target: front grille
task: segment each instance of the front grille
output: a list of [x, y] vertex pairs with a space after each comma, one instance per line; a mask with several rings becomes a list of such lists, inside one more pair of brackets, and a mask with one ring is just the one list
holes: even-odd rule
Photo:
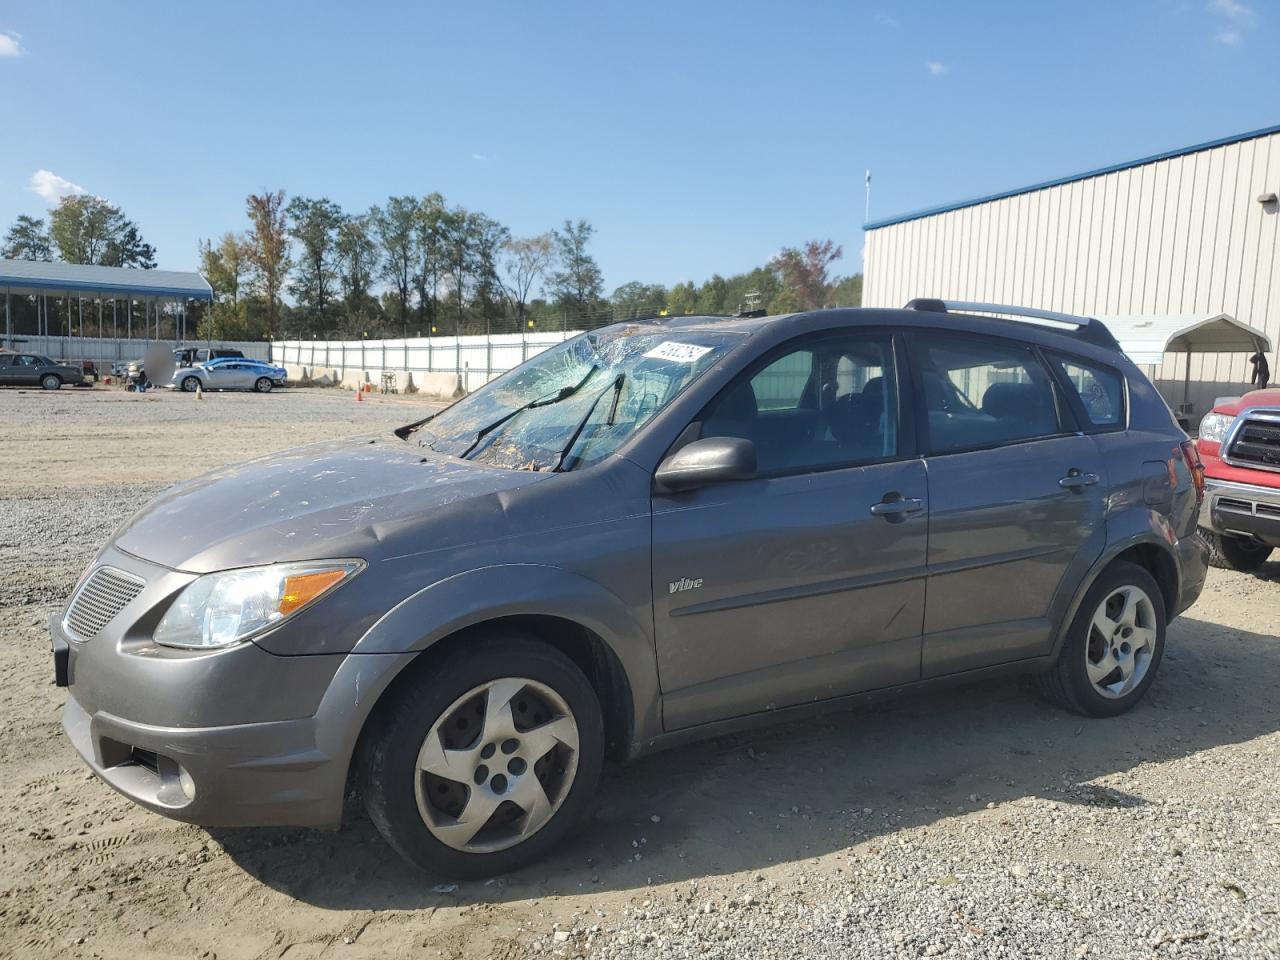
[[1265, 420], [1250, 418], [1244, 421], [1237, 430], [1228, 451], [1227, 461], [1245, 466], [1255, 465], [1265, 469], [1280, 470], [1280, 419], [1269, 418]]
[[66, 625], [76, 638], [85, 641], [93, 639], [125, 606], [139, 594], [145, 585], [143, 580], [116, 568], [105, 566], [94, 571], [76, 593], [65, 618]]

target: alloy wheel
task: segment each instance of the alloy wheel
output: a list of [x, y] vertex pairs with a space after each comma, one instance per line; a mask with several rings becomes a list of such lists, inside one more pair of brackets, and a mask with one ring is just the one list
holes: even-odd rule
[[1146, 675], [1155, 652], [1157, 628], [1155, 608], [1148, 594], [1138, 586], [1128, 585], [1115, 589], [1105, 597], [1096, 610], [1090, 624], [1088, 640], [1085, 646], [1087, 674], [1096, 691], [1105, 698], [1116, 699], [1124, 697], [1137, 687]]
[[469, 853], [489, 853], [509, 848], [529, 838], [551, 820], [569, 793], [577, 770], [580, 736], [575, 718], [564, 699], [547, 685], [525, 678], [501, 678], [478, 686], [457, 699], [432, 725], [418, 753], [414, 782], [418, 811], [430, 832], [446, 846]]

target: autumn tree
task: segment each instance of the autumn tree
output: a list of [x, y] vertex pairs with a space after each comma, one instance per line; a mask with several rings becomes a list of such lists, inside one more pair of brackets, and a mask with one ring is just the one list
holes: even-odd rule
[[291, 266], [289, 243], [289, 222], [285, 204], [285, 192], [280, 190], [257, 195], [252, 194], [247, 197], [246, 210], [251, 226], [247, 251], [255, 287], [267, 304], [266, 333], [268, 339], [273, 339], [277, 330], [280, 313], [280, 295]]
[[6, 234], [0, 249], [0, 258], [37, 261], [51, 261], [53, 257], [52, 245], [46, 224], [43, 219], [20, 214]]
[[777, 271], [795, 309], [817, 309], [825, 306], [829, 288], [828, 270], [832, 262], [842, 257], [842, 248], [830, 240], [820, 241], [809, 241], [802, 249], [785, 248], [770, 261], [770, 266]]

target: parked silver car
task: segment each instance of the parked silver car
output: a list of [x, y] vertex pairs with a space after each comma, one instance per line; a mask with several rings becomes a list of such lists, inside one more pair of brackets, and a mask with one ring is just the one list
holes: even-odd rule
[[218, 390], [251, 390], [264, 393], [285, 385], [287, 376], [286, 369], [264, 361], [240, 357], [216, 359], [186, 367], [178, 367], [169, 385], [186, 392], [194, 392], [199, 388], [205, 391]]
[[1157, 676], [1169, 622], [1197, 599], [1205, 578], [1207, 545], [1196, 529], [1204, 482], [1196, 451], [1149, 380], [1097, 321], [1053, 315], [1058, 329], [964, 313], [1019, 310], [925, 300], [906, 310], [834, 310], [771, 318], [673, 318], [614, 325], [557, 345], [439, 413], [387, 435], [310, 446], [217, 471], [169, 490], [131, 520], [99, 553], [52, 624], [56, 682], [70, 688], [62, 719], [69, 739], [96, 775], [136, 802], [171, 817], [206, 825], [338, 825], [353, 785], [388, 843], [415, 864], [452, 876], [492, 876], [556, 849], [588, 808], [603, 764], [773, 717], [793, 717], [946, 679], [1032, 673], [1049, 699], [1085, 716], [1114, 717], [1136, 705]]

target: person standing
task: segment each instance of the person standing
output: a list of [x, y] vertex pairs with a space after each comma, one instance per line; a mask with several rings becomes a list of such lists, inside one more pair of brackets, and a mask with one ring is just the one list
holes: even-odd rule
[[1259, 351], [1249, 358], [1253, 368], [1251, 375], [1250, 384], [1258, 389], [1266, 389], [1270, 380], [1270, 374], [1269, 365], [1266, 356]]

